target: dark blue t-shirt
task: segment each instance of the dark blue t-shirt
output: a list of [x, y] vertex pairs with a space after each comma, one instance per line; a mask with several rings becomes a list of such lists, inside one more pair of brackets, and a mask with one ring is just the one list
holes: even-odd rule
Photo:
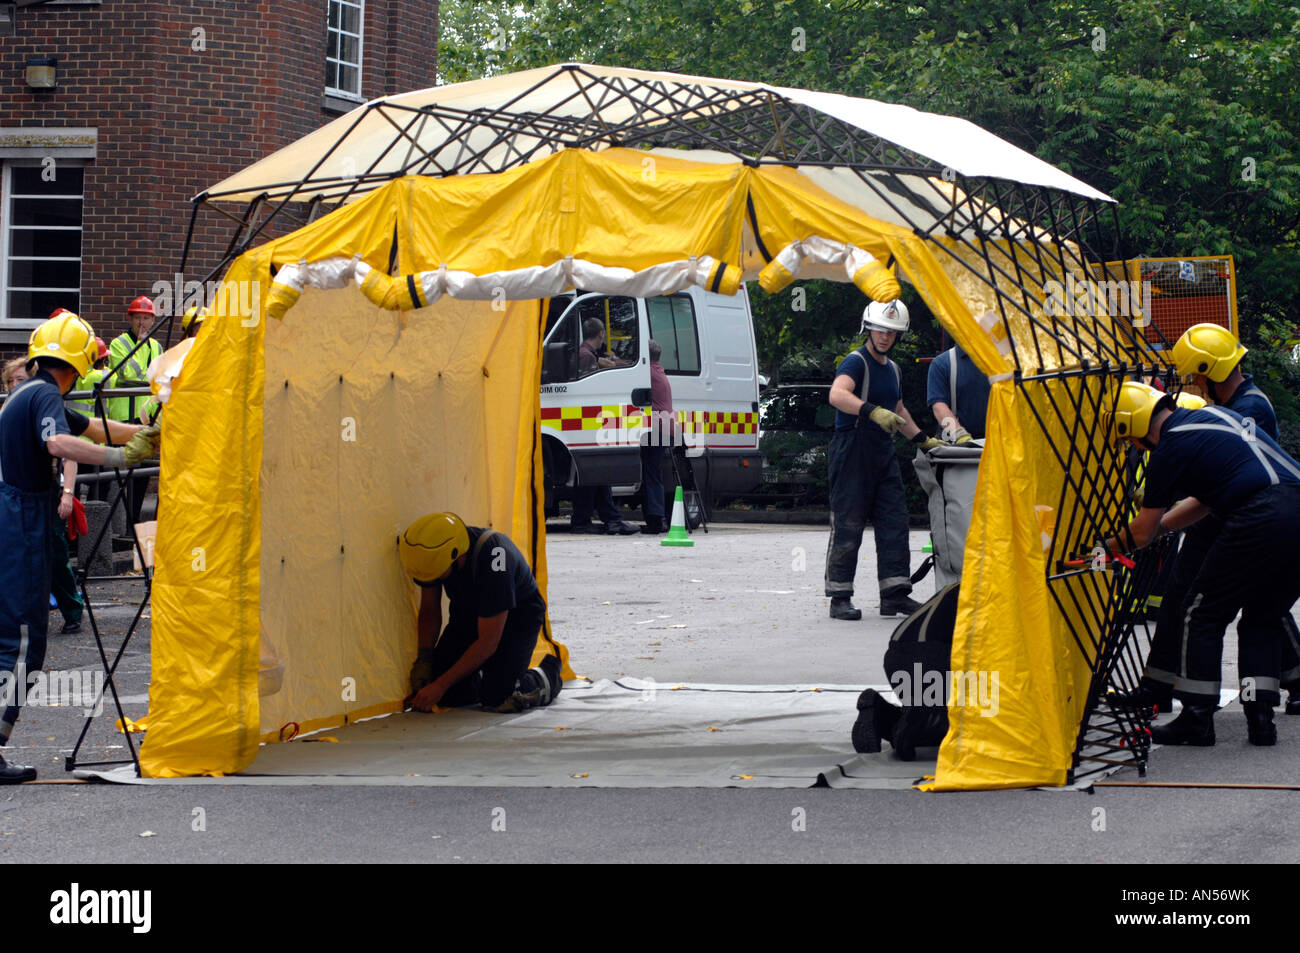
[[1183, 498], [1194, 497], [1211, 508], [1218, 516], [1225, 516], [1260, 490], [1274, 483], [1300, 484], [1300, 465], [1281, 450], [1273, 439], [1258, 427], [1245, 424], [1240, 416], [1225, 408], [1185, 409], [1174, 410], [1164, 423], [1156, 449], [1150, 453], [1145, 476], [1144, 507], [1166, 508]]
[[[933, 407], [936, 402], [943, 402], [953, 409], [958, 419], [968, 432], [976, 439], [985, 437], [987, 407], [990, 391], [988, 379], [976, 366], [967, 354], [958, 347], [947, 350], [936, 357], [931, 364], [927, 380], [927, 406]], [[958, 354], [957, 375], [957, 398], [955, 407], [951, 392], [951, 359], [954, 351]]]
[[80, 413], [66, 408], [57, 384], [47, 371], [42, 370], [17, 387], [0, 408], [0, 481], [20, 490], [30, 492], [49, 491], [55, 484], [54, 459], [45, 447], [46, 441], [57, 434], [81, 435], [89, 425], [89, 419]]
[[498, 532], [482, 546], [474, 558], [474, 546], [488, 529], [468, 526], [471, 561], [453, 573], [443, 584], [449, 600], [449, 610], [452, 621], [461, 618], [486, 618], [518, 608], [544, 608], [535, 578], [525, 558], [507, 536]]
[[[854, 394], [872, 404], [894, 411], [901, 398], [901, 380], [897, 365], [891, 359], [884, 364], [878, 363], [860, 348], [849, 354], [838, 366], [836, 376], [847, 375], [854, 380]], [[852, 430], [858, 423], [858, 416], [848, 414], [836, 409], [835, 430], [840, 431]], [[870, 364], [870, 381], [865, 398], [862, 393], [864, 376]], [[881, 438], [888, 438], [888, 433], [876, 426]]]
[[1262, 430], [1275, 440], [1279, 439], [1278, 426], [1275, 412], [1267, 396], [1253, 383], [1251, 375], [1243, 375], [1243, 382], [1236, 390], [1231, 400], [1224, 405], [1244, 419], [1253, 419], [1257, 428]]

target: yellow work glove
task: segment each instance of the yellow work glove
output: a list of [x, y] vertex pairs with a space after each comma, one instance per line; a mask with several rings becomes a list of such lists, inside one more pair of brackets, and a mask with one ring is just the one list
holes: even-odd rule
[[127, 466], [133, 466], [157, 456], [161, 437], [161, 427], [157, 423], [138, 430], [123, 447], [124, 461]]
[[921, 450], [925, 451], [949, 445], [943, 440], [935, 437], [926, 437], [922, 431], [913, 440]]
[[135, 432], [123, 447], [105, 447], [105, 458], [102, 465], [109, 468], [118, 469], [134, 466], [157, 455], [160, 438], [160, 425], [152, 425]]
[[900, 426], [906, 423], [902, 417], [882, 407], [864, 402], [860, 412], [860, 418], [868, 419], [889, 434], [894, 434]]
[[965, 428], [958, 428], [952, 435], [952, 443], [959, 446], [973, 441], [973, 438]]
[[435, 650], [431, 647], [420, 649], [410, 672], [410, 677], [411, 694], [414, 695], [427, 685], [434, 681], [433, 663]]

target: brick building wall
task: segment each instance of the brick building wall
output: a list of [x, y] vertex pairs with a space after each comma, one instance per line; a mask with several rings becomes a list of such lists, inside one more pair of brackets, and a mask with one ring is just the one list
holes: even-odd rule
[[[14, 34], [0, 36], [0, 163], [53, 161], [53, 172], [85, 162], [79, 311], [107, 339], [125, 329], [126, 303], [174, 274], [189, 224], [192, 195], [334, 118], [354, 104], [325, 98], [327, 0], [105, 0], [101, 3], [46, 4], [17, 10]], [[438, 0], [367, 0], [364, 5], [361, 93], [367, 99], [435, 84]], [[203, 278], [231, 238], [229, 223], [205, 213], [186, 278]], [[64, 130], [94, 130], [93, 158], [76, 159], [87, 150], [30, 143], [30, 127]], [[9, 314], [6, 302], [0, 302], [0, 354], [20, 353], [28, 332], [12, 322], [44, 318], [48, 313]], [[29, 90], [23, 74], [28, 57], [57, 56], [57, 89]]]

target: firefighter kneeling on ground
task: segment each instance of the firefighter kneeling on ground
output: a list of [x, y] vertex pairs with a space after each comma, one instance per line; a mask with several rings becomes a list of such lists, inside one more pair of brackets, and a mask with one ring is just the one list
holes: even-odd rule
[[1111, 426], [1114, 435], [1150, 451], [1142, 507], [1135, 518], [1104, 546], [1113, 554], [1144, 548], [1162, 531], [1184, 529], [1212, 512], [1223, 525], [1196, 574], [1184, 601], [1184, 658], [1175, 677], [1173, 693], [1185, 706], [1176, 721], [1152, 727], [1152, 740], [1161, 744], [1214, 745], [1213, 715], [1219, 703], [1223, 638], [1227, 627], [1241, 610], [1238, 628], [1243, 705], [1251, 744], [1271, 745], [1277, 742], [1272, 710], [1280, 701], [1279, 680], [1284, 616], [1300, 596], [1300, 467], [1271, 438], [1226, 408], [1181, 409], [1172, 397], [1144, 383], [1123, 383]]
[[[418, 519], [407, 528], [400, 540], [400, 556], [407, 573], [422, 590], [418, 615], [418, 655], [410, 673], [411, 693], [403, 704], [421, 711], [479, 704], [492, 711], [510, 713], [551, 704], [562, 688], [559, 657], [548, 655], [538, 667], [528, 668], [545, 620], [546, 607], [528, 563], [508, 536], [490, 529], [468, 526], [453, 513], [432, 513]], [[441, 597], [445, 589], [448, 598], [450, 619], [443, 630]]]

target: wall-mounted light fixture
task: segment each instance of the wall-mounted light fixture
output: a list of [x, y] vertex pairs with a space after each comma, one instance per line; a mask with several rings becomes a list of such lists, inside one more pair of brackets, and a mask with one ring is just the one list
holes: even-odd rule
[[57, 81], [57, 58], [47, 56], [43, 57], [31, 57], [27, 59], [25, 73], [27, 86], [32, 89], [50, 89], [55, 88]]

